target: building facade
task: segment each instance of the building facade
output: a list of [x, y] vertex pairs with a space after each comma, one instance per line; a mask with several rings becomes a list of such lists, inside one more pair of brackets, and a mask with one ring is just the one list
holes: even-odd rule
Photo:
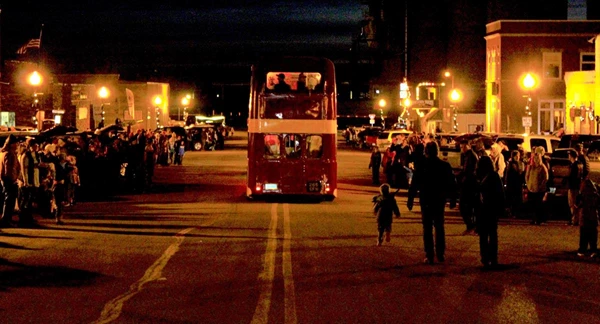
[[[528, 131], [535, 133], [553, 133], [565, 127], [567, 112], [565, 73], [571, 71], [593, 71], [595, 67], [595, 46], [591, 40], [600, 32], [600, 21], [578, 20], [541, 21], [537, 20], [499, 20], [486, 25], [486, 131], [498, 133], [504, 132], [521, 133]], [[526, 82], [527, 74], [529, 76], [531, 83]]]
[[[56, 81], [52, 85], [52, 89], [54, 102], [52, 107], [61, 107], [52, 111], [60, 111], [68, 117], [65, 121], [70, 125], [75, 125], [79, 130], [94, 129], [119, 122], [125, 125], [129, 125], [134, 129], [155, 129], [169, 124], [169, 116], [168, 109], [169, 105], [170, 87], [168, 83], [152, 82], [120, 81], [118, 74], [67, 74], [56, 76]], [[100, 96], [100, 88], [106, 88], [106, 93]]]

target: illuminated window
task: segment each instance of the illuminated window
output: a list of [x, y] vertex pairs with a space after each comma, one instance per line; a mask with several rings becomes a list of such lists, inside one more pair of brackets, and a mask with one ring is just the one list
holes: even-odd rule
[[278, 135], [274, 135], [270, 134], [272, 135], [265, 135], [264, 137], [265, 151], [264, 157], [268, 159], [275, 159], [280, 157], [281, 156], [280, 145], [280, 140]]
[[302, 153], [301, 140], [301, 136], [300, 136], [296, 134], [292, 134], [288, 135], [285, 135], [284, 139], [285, 149], [285, 153], [288, 158], [297, 159], [295, 158], [300, 158]]
[[558, 52], [543, 52], [543, 77], [547, 79], [560, 79], [562, 74], [562, 53]]
[[306, 145], [308, 154], [307, 155], [308, 158], [321, 158], [323, 153], [323, 148], [322, 137], [319, 135], [310, 135], [306, 137]]
[[581, 53], [580, 58], [580, 70], [583, 71], [594, 71], [595, 69], [595, 54], [593, 53]]

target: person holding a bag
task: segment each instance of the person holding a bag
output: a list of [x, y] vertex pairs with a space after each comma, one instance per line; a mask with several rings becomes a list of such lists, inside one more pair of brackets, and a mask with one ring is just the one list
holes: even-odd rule
[[531, 222], [532, 225], [539, 225], [546, 224], [547, 220], [543, 201], [547, 191], [547, 183], [549, 176], [548, 168], [544, 165], [541, 154], [535, 153], [533, 156], [533, 163], [528, 166], [526, 173], [526, 183], [528, 191], [527, 197], [534, 210], [534, 216]]

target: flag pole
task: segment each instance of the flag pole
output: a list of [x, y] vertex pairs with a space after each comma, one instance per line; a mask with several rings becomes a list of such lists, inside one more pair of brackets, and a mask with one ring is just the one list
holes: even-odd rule
[[41, 45], [42, 35], [44, 24], [42, 24], [41, 27], [39, 37], [40, 48], [41, 50]]

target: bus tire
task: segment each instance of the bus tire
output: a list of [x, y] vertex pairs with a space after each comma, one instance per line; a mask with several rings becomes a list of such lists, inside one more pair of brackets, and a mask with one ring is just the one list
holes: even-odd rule
[[334, 200], [335, 198], [335, 196], [331, 195], [325, 195], [327, 196], [323, 196], [323, 201], [327, 201], [330, 202]]

